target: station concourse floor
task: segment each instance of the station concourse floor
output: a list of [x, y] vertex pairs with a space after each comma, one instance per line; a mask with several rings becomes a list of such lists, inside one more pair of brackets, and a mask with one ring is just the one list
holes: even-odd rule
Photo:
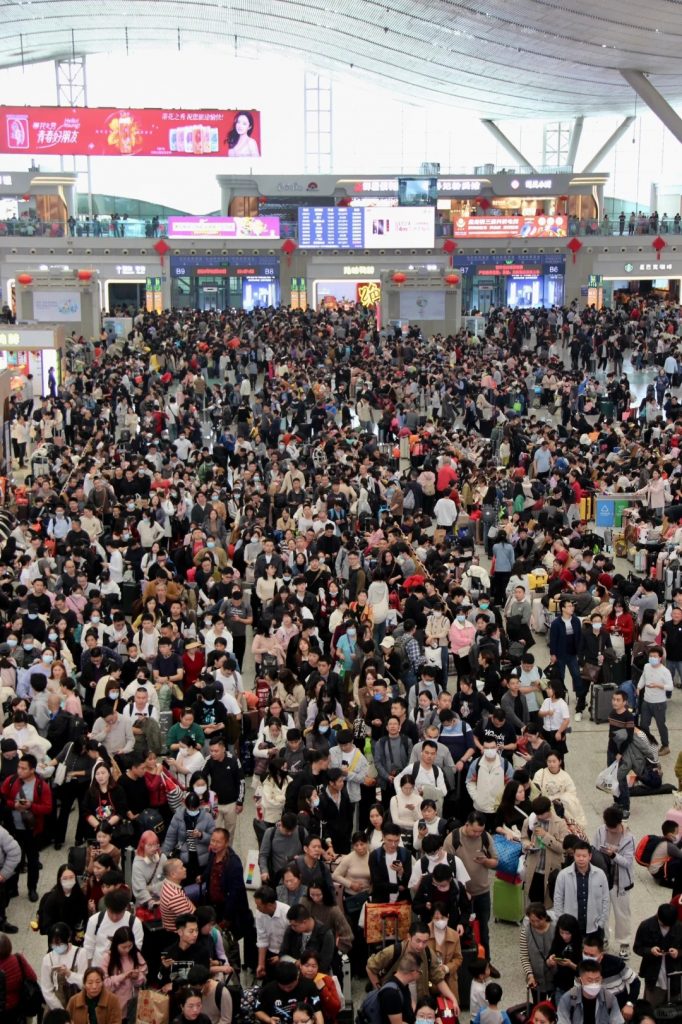
[[[612, 802], [608, 795], [597, 790], [594, 784], [597, 774], [606, 764], [607, 725], [594, 725], [587, 716], [581, 722], [573, 724], [565, 766], [575, 781], [588, 823], [588, 834], [591, 840], [601, 820], [601, 813]], [[502, 1008], [525, 1000], [525, 981], [520, 966], [518, 925], [490, 922], [492, 961], [500, 971], [503, 991]], [[23, 952], [39, 975], [41, 960], [47, 950], [46, 938], [31, 930], [30, 922], [36, 915], [38, 906], [27, 901], [26, 876], [22, 875], [19, 882], [19, 897], [11, 902], [7, 918], [19, 928], [19, 934], [11, 937], [14, 950]], [[669, 900], [669, 891], [656, 886], [645, 868], [635, 866], [635, 888], [631, 891], [632, 939], [638, 923], [655, 912], [658, 905]], [[637, 842], [645, 833], [658, 833], [666, 812], [672, 806], [673, 796], [663, 796], [632, 799], [629, 826]], [[682, 746], [682, 691], [676, 689], [668, 706], [667, 718], [670, 735], [671, 754], [663, 758], [664, 781], [675, 784], [674, 765]], [[66, 862], [66, 853], [75, 833], [75, 814], [72, 814], [67, 841], [61, 852], [47, 847], [40, 856], [43, 864], [38, 889], [40, 896], [53, 886], [59, 865]], [[234, 846], [244, 862], [249, 851], [256, 848], [252, 822], [254, 816], [253, 791], [249, 778], [244, 812], [238, 817]], [[636, 396], [639, 400], [655, 377], [652, 371], [634, 372], [626, 360], [625, 368]], [[549, 659], [545, 637], [538, 637], [533, 652], [543, 667]], [[243, 677], [248, 688], [253, 682], [253, 662], [248, 645]], [[353, 1002], [357, 1010], [364, 994], [364, 985], [354, 981]], [[618, 561], [617, 568], [626, 574], [633, 569], [630, 563]], [[639, 966], [639, 958], [631, 956], [630, 962], [636, 971]], [[571, 693], [570, 703], [572, 714], [576, 703]], [[246, 975], [244, 982], [250, 984], [251, 975]], [[454, 679], [450, 680], [450, 689], [454, 688]]]

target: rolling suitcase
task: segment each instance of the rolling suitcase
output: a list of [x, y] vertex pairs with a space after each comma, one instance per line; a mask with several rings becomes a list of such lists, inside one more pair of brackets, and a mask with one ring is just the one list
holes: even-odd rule
[[519, 924], [524, 916], [524, 891], [521, 882], [517, 884], [497, 878], [493, 880], [492, 894], [492, 911], [494, 920], [503, 922]]
[[173, 724], [173, 715], [172, 711], [161, 711], [159, 714], [159, 724], [162, 742], [165, 747], [168, 733]]
[[591, 686], [590, 701], [590, 717], [592, 721], [599, 724], [607, 722], [611, 711], [611, 698], [617, 687], [615, 683], [598, 683]]
[[644, 549], [637, 549], [634, 560], [634, 568], [635, 572], [646, 573], [647, 571], [648, 560], [647, 553]]

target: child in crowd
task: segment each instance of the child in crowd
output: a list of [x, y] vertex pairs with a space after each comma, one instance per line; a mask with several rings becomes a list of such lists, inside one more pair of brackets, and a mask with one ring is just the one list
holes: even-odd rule
[[486, 1006], [477, 1012], [475, 1018], [472, 1018], [473, 1024], [510, 1024], [510, 1019], [507, 1013], [499, 1008], [503, 993], [502, 987], [497, 982], [490, 982], [485, 987], [485, 996]]
[[472, 976], [472, 980], [470, 998], [470, 1012], [472, 1021], [479, 1011], [487, 1008], [486, 997], [486, 986], [490, 977], [490, 966], [489, 962], [483, 959], [479, 959], [469, 964], [469, 970]]

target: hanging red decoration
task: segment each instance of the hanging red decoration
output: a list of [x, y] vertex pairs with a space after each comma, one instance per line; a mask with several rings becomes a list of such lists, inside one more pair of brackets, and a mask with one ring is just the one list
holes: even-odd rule
[[93, 271], [88, 269], [82, 269], [77, 271], [77, 275], [78, 279], [83, 282], [89, 282], [93, 275]]
[[297, 244], [294, 240], [289, 238], [284, 241], [281, 247], [281, 251], [286, 255], [287, 259], [287, 264], [290, 265], [291, 263], [291, 257], [298, 247]]
[[575, 265], [576, 260], [576, 256], [583, 246], [579, 239], [573, 237], [566, 247], [571, 251], [572, 255], [572, 260]]
[[163, 237], [161, 238], [154, 244], [153, 249], [156, 251], [160, 258], [161, 267], [164, 268], [164, 259], [166, 254], [170, 251], [170, 247]]
[[349, 207], [351, 204], [351, 197], [343, 197], [339, 200], [338, 205], [340, 207]]
[[399, 287], [407, 281], [407, 275], [403, 272], [397, 271], [392, 274], [391, 280]]
[[656, 250], [657, 256], [660, 256], [661, 251], [666, 247], [666, 242], [659, 234], [652, 242], [652, 247]]
[[22, 200], [26, 202], [30, 201], [31, 197], [31, 195], [29, 194], [25, 194], [21, 196]]
[[487, 198], [483, 197], [478, 197], [476, 201], [479, 206], [482, 210], [487, 211], [491, 206], [491, 202]]
[[460, 283], [460, 276], [455, 273], [449, 273], [443, 277], [444, 282], [446, 285], [454, 287]]
[[33, 282], [33, 278], [30, 274], [26, 273], [22, 273], [17, 276], [17, 281], [22, 285], [27, 286]]
[[444, 242], [442, 248], [443, 252], [449, 256], [450, 262], [450, 266], [453, 267], [454, 254], [458, 247], [457, 243], [452, 239], [447, 238]]
[[267, 201], [266, 197], [262, 196], [258, 196], [258, 205], [260, 206], [264, 205]]
[[561, 195], [558, 197], [560, 202], [567, 202], [569, 198], [568, 195]]

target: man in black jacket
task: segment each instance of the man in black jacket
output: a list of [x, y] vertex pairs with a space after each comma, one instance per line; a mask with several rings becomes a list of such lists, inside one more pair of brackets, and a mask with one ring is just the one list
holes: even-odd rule
[[682, 948], [682, 926], [678, 921], [676, 907], [667, 903], [659, 906], [656, 915], [641, 922], [637, 929], [633, 946], [634, 953], [642, 957], [639, 973], [645, 984], [644, 997], [656, 1008], [668, 1002], [667, 984], [663, 986], [662, 981], [680, 970], [680, 952]]
[[409, 885], [412, 866], [412, 859], [406, 848], [400, 846], [401, 831], [398, 825], [391, 823], [385, 823], [382, 828], [383, 839], [382, 846], [372, 852], [369, 857], [371, 887], [373, 902], [386, 903], [394, 895], [400, 900], [409, 900]]
[[298, 962], [304, 950], [314, 950], [317, 955], [319, 967], [322, 973], [329, 973], [335, 949], [334, 933], [331, 929], [314, 921], [308, 908], [299, 903], [289, 909], [287, 916], [289, 924], [284, 934], [280, 950], [280, 958], [289, 957]]
[[322, 823], [322, 838], [330, 839], [335, 853], [340, 854], [350, 853], [351, 849], [350, 839], [353, 829], [353, 822], [354, 810], [345, 788], [345, 777], [341, 768], [330, 768], [327, 773], [328, 779], [326, 787], [321, 790], [318, 813]]
[[218, 802], [218, 812], [216, 820], [216, 827], [225, 829], [230, 836], [234, 834], [237, 816], [243, 809], [245, 790], [245, 782], [243, 772], [237, 759], [227, 754], [224, 739], [215, 737], [209, 741], [209, 757], [204, 769], [211, 788], [216, 794]]

